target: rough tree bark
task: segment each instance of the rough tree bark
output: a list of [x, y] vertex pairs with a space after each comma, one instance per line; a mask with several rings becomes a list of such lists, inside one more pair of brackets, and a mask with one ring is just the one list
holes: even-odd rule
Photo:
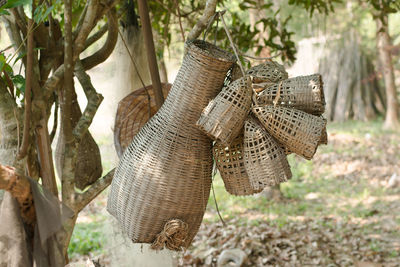
[[377, 43], [379, 55], [380, 60], [386, 89], [387, 107], [384, 125], [384, 129], [399, 129], [400, 125], [398, 116], [399, 108], [395, 83], [393, 65], [390, 48], [392, 46], [390, 37], [388, 31], [388, 20], [387, 16], [383, 16], [383, 22], [380, 18], [376, 20], [377, 28]]
[[[17, 169], [18, 176], [0, 176], [0, 189], [6, 189], [15, 196], [21, 195], [28, 196], [29, 188], [26, 183], [21, 186], [9, 186], [15, 185], [16, 177], [24, 177], [25, 170], [34, 178], [39, 178], [38, 165], [43, 186], [57, 195], [52, 160], [52, 152], [50, 146], [50, 136], [47, 123], [55, 97], [58, 88], [68, 88], [63, 90], [62, 115], [68, 138], [62, 178], [62, 202], [73, 210], [74, 215], [64, 226], [64, 233], [60, 235], [60, 242], [64, 247], [65, 256], [78, 213], [95, 197], [110, 184], [112, 177], [112, 172], [95, 182], [89, 189], [82, 193], [76, 192], [74, 186], [75, 175], [73, 162], [78, 149], [75, 144], [86, 134], [102, 98], [95, 90], [88, 76], [85, 71], [105, 61], [114, 49], [118, 33], [115, 6], [119, 0], [108, 0], [104, 1], [90, 0], [86, 4], [86, 11], [81, 16], [73, 32], [70, 23], [70, 12], [66, 12], [66, 18], [65, 41], [57, 20], [49, 16], [49, 28], [42, 23], [34, 25], [33, 39], [34, 47], [43, 47], [40, 53], [34, 50], [32, 65], [32, 108], [30, 138], [27, 157], [16, 162], [16, 157], [21, 141], [21, 134], [24, 128], [23, 117], [24, 110], [18, 107], [12, 92], [7, 91], [7, 86], [0, 80], [0, 164], [13, 166]], [[9, 36], [16, 48], [20, 47], [20, 55], [27, 51], [23, 41], [27, 36], [28, 30], [26, 25], [28, 20], [22, 9], [15, 8], [10, 11], [11, 15], [1, 17], [6, 22]], [[69, 100], [74, 90], [72, 78], [75, 74], [78, 78], [88, 99], [88, 104], [81, 116], [77, 120], [76, 125], [68, 125], [71, 104]], [[77, 61], [82, 51], [100, 39], [108, 31], [107, 40], [99, 50], [90, 56], [82, 59], [82, 63]], [[106, 14], [108, 18], [107, 24], [88, 38], [94, 27]], [[71, 1], [66, 1], [66, 10], [70, 9]], [[23, 64], [27, 68], [27, 59], [22, 57]], [[6, 177], [14, 177], [11, 181]], [[63, 82], [67, 83], [66, 87]]]

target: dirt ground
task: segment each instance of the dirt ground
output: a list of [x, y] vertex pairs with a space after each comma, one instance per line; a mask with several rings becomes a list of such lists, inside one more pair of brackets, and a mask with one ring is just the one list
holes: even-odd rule
[[[169, 255], [165, 258], [174, 257], [179, 266], [215, 266], [219, 257], [223, 251], [233, 248], [243, 251], [246, 256], [245, 266], [400, 266], [400, 135], [396, 133], [381, 131], [382, 121], [367, 122], [347, 122], [343, 124], [330, 124], [328, 128], [329, 136], [329, 145], [320, 147], [312, 162], [293, 155], [289, 157], [293, 175], [293, 179], [281, 186], [282, 197], [272, 199], [268, 194], [264, 193], [249, 197], [233, 197], [226, 192], [220, 177], [216, 177], [214, 183], [216, 199], [226, 226], [221, 223], [216, 211], [213, 197], [211, 194], [203, 224], [191, 247], [185, 252]], [[105, 214], [106, 192], [85, 209], [81, 215], [71, 243], [70, 252], [75, 262], [84, 262], [88, 259], [98, 259], [101, 266], [123, 266], [112, 264], [112, 258], [123, 258], [123, 251], [130, 251], [127, 247], [128, 241], [111, 249], [104, 225], [109, 223], [109, 218]], [[78, 248], [81, 241], [90, 239], [94, 242], [85, 249]], [[98, 235], [94, 235], [93, 230], [97, 225]]]

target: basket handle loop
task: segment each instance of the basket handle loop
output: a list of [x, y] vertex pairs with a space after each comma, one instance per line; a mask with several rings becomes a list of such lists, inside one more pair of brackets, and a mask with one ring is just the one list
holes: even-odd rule
[[226, 24], [223, 16], [225, 12], [225, 9], [224, 11], [218, 12], [216, 14], [218, 13], [221, 18], [221, 20], [223, 24], [224, 28], [230, 42], [232, 48], [236, 57], [240, 68], [243, 75], [244, 77], [245, 75], [245, 73], [244, 68], [240, 59], [238, 53], [237, 49], [230, 34]]

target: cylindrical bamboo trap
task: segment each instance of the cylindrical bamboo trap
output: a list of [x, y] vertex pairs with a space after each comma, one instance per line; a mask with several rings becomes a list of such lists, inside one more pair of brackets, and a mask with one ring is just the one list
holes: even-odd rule
[[271, 104], [294, 108], [316, 115], [321, 115], [325, 110], [325, 102], [322, 79], [320, 74], [314, 74], [312, 75], [296, 77], [284, 80], [266, 88], [256, 95], [257, 105]]
[[249, 179], [244, 165], [244, 152], [243, 141], [244, 135], [242, 132], [228, 147], [218, 142], [214, 145], [213, 149], [213, 153], [216, 164], [224, 183], [226, 189], [230, 194], [239, 196], [243, 196], [250, 195], [261, 192], [262, 189], [255, 190], [251, 187]]
[[230, 144], [238, 135], [242, 129], [246, 118], [251, 109], [252, 97], [251, 81], [249, 77], [245, 76], [236, 80], [222, 90], [217, 96], [217, 97], [210, 101], [206, 108], [203, 111], [197, 123], [197, 126], [212, 138], [226, 146]]
[[315, 116], [299, 110], [291, 108], [287, 108], [279, 106], [275, 107], [271, 105], [266, 105], [264, 106], [257, 106], [253, 107], [253, 112], [272, 136], [276, 138], [277, 140], [291, 151], [307, 159], [311, 159], [315, 153], [322, 136], [322, 132], [326, 125], [326, 120], [318, 116]]
[[254, 190], [261, 190], [268, 186], [273, 186], [286, 181], [292, 177], [292, 175], [287, 158], [283, 150], [273, 137], [265, 130], [255, 118], [250, 117], [245, 121], [244, 136], [244, 156], [245, 166], [251, 185]]
[[[114, 129], [114, 143], [118, 156], [121, 157], [123, 153], [143, 125], [156, 113], [157, 109], [155, 101], [154, 91], [152, 85], [136, 90], [128, 95], [119, 102], [116, 115]], [[172, 85], [170, 84], [163, 83], [162, 87], [164, 98], [166, 98]]]
[[183, 62], [166, 100], [160, 110], [142, 127], [126, 150], [117, 168], [112, 184], [107, 207], [109, 212], [116, 217], [125, 233], [136, 243], [153, 243], [153, 248], [158, 249], [165, 247], [175, 250], [188, 247], [197, 232], [202, 220], [208, 200], [211, 185], [212, 161], [212, 142], [207, 135], [198, 129], [195, 124], [205, 106], [218, 94], [222, 87], [227, 72], [235, 60], [232, 55], [206, 42], [196, 40], [186, 43], [187, 49]]

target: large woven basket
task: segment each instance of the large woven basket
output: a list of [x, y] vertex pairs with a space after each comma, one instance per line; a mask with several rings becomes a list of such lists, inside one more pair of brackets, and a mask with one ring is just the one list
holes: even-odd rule
[[[151, 85], [136, 90], [128, 95], [119, 102], [116, 115], [114, 129], [114, 143], [118, 156], [121, 157], [123, 153], [143, 125], [156, 113], [157, 109], [154, 93], [153, 86]], [[164, 98], [166, 98], [172, 85], [170, 84], [163, 83], [162, 87]]]
[[312, 74], [314, 75], [296, 77], [285, 80], [268, 87], [257, 95], [257, 105], [270, 104], [275, 104], [287, 107], [295, 108], [311, 114], [318, 115], [322, 114], [325, 110], [325, 103], [322, 78], [320, 74]]
[[246, 73], [252, 77], [253, 83], [275, 83], [277, 82], [288, 78], [288, 74], [284, 68], [283, 66], [276, 62], [272, 61], [267, 61], [263, 63], [255, 66], [248, 69]]
[[312, 115], [296, 109], [277, 106], [277, 107], [270, 105], [263, 106], [257, 106], [253, 107], [253, 112], [263, 124], [270, 134], [291, 151], [307, 159], [311, 159], [315, 153], [326, 125], [326, 120], [321, 117]]
[[254, 190], [261, 190], [268, 186], [273, 186], [286, 181], [292, 177], [292, 175], [288, 161], [284, 151], [276, 141], [262, 126], [255, 118], [250, 117], [245, 121], [244, 136], [244, 154], [245, 166], [251, 185]]
[[197, 126], [212, 138], [220, 142], [225, 145], [229, 145], [238, 135], [242, 129], [246, 118], [250, 111], [252, 100], [251, 80], [247, 75], [234, 81], [228, 86], [223, 89], [217, 96], [217, 97], [210, 101], [206, 108], [203, 111], [197, 123]]
[[224, 183], [226, 189], [229, 193], [233, 195], [242, 196], [251, 195], [262, 191], [262, 189], [255, 190], [251, 187], [249, 179], [244, 165], [244, 160], [243, 141], [244, 135], [242, 132], [229, 146], [225, 146], [218, 142], [214, 145], [213, 150], [214, 157], [216, 164]]
[[218, 94], [222, 87], [227, 72], [234, 62], [234, 56], [206, 42], [196, 40], [186, 43], [187, 52], [167, 99], [159, 111], [140, 130], [126, 150], [116, 170], [112, 184], [107, 206], [109, 212], [116, 217], [125, 233], [136, 243], [153, 243], [153, 248], [160, 249], [165, 246], [169, 249], [178, 250], [183, 247], [187, 248], [197, 232], [203, 217], [210, 192], [212, 168], [212, 142], [209, 137], [197, 128], [195, 124], [205, 106]]

